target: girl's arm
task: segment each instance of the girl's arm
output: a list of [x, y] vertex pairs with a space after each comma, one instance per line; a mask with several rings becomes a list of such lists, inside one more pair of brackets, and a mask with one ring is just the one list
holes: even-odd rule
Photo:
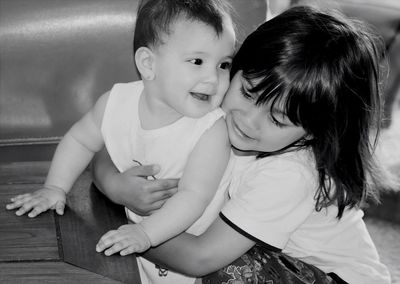
[[100, 130], [101, 123], [108, 95], [108, 93], [101, 97], [92, 109], [73, 125], [60, 142], [54, 155], [44, 186], [40, 189], [31, 194], [24, 194], [12, 198], [10, 203], [6, 208], [10, 210], [18, 208], [16, 215], [22, 215], [29, 211], [28, 217], [34, 217], [49, 209], [56, 209], [57, 214], [63, 214], [65, 205], [66, 195], [70, 190], [75, 181], [87, 166], [92, 158], [95, 152], [100, 150], [104, 144]]
[[217, 270], [228, 265], [246, 252], [257, 242], [279, 250], [285, 246], [291, 235], [315, 210], [314, 198], [316, 183], [314, 172], [310, 169], [314, 166], [304, 163], [309, 159], [295, 159], [291, 156], [284, 159], [270, 159], [258, 160], [258, 165], [249, 171], [240, 172], [234, 171], [233, 175], [241, 175], [240, 184], [232, 184], [230, 199], [225, 203], [220, 216], [203, 234], [197, 237], [187, 234], [183, 234], [145, 253], [145, 257], [154, 262], [176, 271], [194, 276], [201, 276]]
[[255, 242], [241, 234], [226, 223], [219, 217], [218, 217], [210, 227], [202, 235], [198, 236], [191, 235], [187, 233], [183, 233], [176, 237], [168, 241], [156, 248], [152, 248], [143, 255], [147, 259], [162, 266], [170, 269], [190, 276], [197, 277], [203, 276], [226, 266], [242, 255], [254, 246]]
[[94, 182], [101, 192], [114, 202], [125, 206], [137, 214], [143, 216], [149, 215], [156, 210], [162, 207], [168, 198], [177, 192], [178, 179], [166, 179], [148, 180], [147, 177], [156, 175], [159, 171], [159, 167], [154, 165], [138, 166], [132, 167], [121, 174], [113, 163], [106, 149], [104, 147], [103, 150], [96, 154], [92, 164], [93, 176]]

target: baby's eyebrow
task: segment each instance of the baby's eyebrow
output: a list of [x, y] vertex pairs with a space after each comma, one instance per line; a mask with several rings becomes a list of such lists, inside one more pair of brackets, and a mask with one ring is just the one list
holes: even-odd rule
[[197, 56], [203, 56], [208, 54], [207, 52], [201, 51], [190, 51], [186, 52], [186, 55]]

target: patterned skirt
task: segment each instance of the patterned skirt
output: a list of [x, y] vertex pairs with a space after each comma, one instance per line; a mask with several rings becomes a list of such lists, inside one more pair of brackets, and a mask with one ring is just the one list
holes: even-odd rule
[[316, 267], [305, 263], [292, 257], [286, 255], [280, 252], [274, 252], [264, 249], [259, 246], [255, 246], [245, 254], [229, 265], [202, 278], [202, 284], [235, 284], [246, 283], [291, 284], [323, 284], [346, 283], [334, 274], [327, 274]]

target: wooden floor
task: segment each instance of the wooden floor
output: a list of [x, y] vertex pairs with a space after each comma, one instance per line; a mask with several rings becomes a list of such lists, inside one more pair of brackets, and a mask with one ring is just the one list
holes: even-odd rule
[[19, 163], [0, 163], [0, 283], [22, 283], [26, 284], [37, 283], [80, 283], [84, 284], [97, 283], [140, 283], [135, 256], [115, 256], [107, 257], [95, 251], [95, 245], [102, 234], [111, 229], [117, 228], [126, 222], [123, 208], [108, 201], [95, 187], [91, 182], [90, 174], [86, 172], [81, 176], [68, 196], [67, 207], [64, 216], [59, 216], [52, 211], [46, 212], [35, 218], [29, 218], [25, 216], [17, 217], [13, 211], [6, 211], [5, 206], [12, 196], [38, 189], [43, 182], [49, 166], [49, 162], [23, 162]]

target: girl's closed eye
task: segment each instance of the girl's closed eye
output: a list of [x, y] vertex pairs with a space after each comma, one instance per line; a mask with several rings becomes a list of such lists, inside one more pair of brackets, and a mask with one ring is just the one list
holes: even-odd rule
[[[286, 115], [281, 111], [275, 110], [277, 111], [271, 111], [269, 117], [269, 118], [274, 125], [280, 128], [282, 128], [290, 125], [291, 124], [286, 122], [288, 119]], [[243, 85], [240, 87], [240, 91], [244, 98], [245, 98], [248, 100], [253, 101], [256, 99], [256, 95], [253, 93], [252, 93], [245, 89], [246, 88]], [[277, 117], [278, 115], [279, 119]]]
[[254, 100], [254, 98], [253, 94], [246, 90], [243, 85], [242, 85], [240, 89], [240, 91], [243, 96], [244, 97], [249, 100]]
[[272, 113], [270, 116], [270, 118], [271, 120], [274, 125], [280, 128], [282, 128], [288, 126], [287, 124], [283, 123], [283, 122], [278, 120]]
[[272, 123], [278, 127], [281, 128], [295, 126], [297, 125], [293, 124], [291, 120], [290, 120], [285, 112], [279, 108], [273, 107], [273, 108], [269, 110], [269, 117]]

